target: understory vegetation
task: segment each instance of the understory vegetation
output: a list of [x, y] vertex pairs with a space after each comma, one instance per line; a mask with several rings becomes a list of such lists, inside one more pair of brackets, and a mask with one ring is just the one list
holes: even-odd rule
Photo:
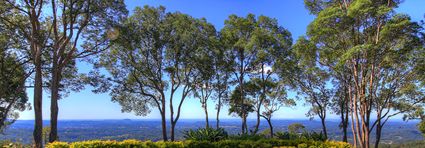
[[102, 141], [96, 140], [70, 143], [62, 142], [54, 142], [47, 145], [46, 147], [51, 148], [76, 148], [89, 147], [93, 148], [102, 147], [121, 147], [125, 148], [132, 147], [171, 147], [175, 148], [192, 147], [218, 148], [238, 148], [236, 147], [245, 148], [255, 148], [262, 147], [260, 148], [283, 147], [298, 147], [302, 148], [313, 147], [318, 147], [323, 148], [328, 147], [343, 148], [347, 148], [351, 147], [348, 143], [328, 141], [324, 142], [313, 141], [295, 140], [264, 139], [259, 140], [225, 140], [216, 142], [202, 141], [186, 141], [166, 142], [162, 141], [156, 142], [149, 141], [127, 140], [119, 142], [120, 141]]

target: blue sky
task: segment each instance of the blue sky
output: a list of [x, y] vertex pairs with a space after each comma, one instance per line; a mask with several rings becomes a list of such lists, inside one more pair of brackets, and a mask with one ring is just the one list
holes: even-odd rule
[[[165, 6], [167, 11], [173, 12], [178, 11], [185, 13], [197, 18], [205, 18], [219, 30], [223, 27], [225, 21], [229, 15], [234, 14], [241, 16], [245, 16], [249, 13], [268, 16], [277, 19], [280, 25], [286, 28], [292, 33], [292, 37], [295, 39], [304, 34], [307, 26], [314, 18], [305, 8], [302, 0], [203, 0], [126, 0], [127, 7], [130, 12], [137, 6], [143, 7], [144, 5], [157, 6]], [[148, 116], [144, 117], [135, 116], [131, 113], [122, 113], [119, 104], [111, 102], [111, 97], [107, 94], [95, 94], [91, 92], [91, 88], [87, 87], [84, 91], [72, 93], [66, 98], [59, 101], [59, 120], [78, 119], [159, 119], [160, 116], [156, 108], [152, 108], [152, 112]], [[424, 20], [425, 10], [425, 0], [406, 0], [397, 10], [397, 12], [409, 14], [414, 21]], [[190, 97], [185, 102], [182, 108], [182, 112], [181, 119], [204, 119], [204, 113], [198, 100], [194, 98]], [[297, 102], [298, 106], [291, 108], [283, 108], [274, 115], [273, 119], [308, 119], [305, 115], [309, 107], [303, 105], [303, 102]], [[50, 104], [49, 95], [45, 92], [43, 103], [43, 116], [46, 121], [50, 116], [49, 106]], [[21, 112], [20, 119], [34, 119], [33, 110]], [[209, 105], [210, 120], [215, 119], [215, 103], [210, 100]], [[81, 72], [87, 72], [92, 66], [81, 62], [77, 64]], [[235, 118], [227, 114], [227, 106], [221, 112], [221, 119]], [[28, 89], [28, 94], [32, 105], [32, 90]], [[339, 118], [335, 115], [331, 115], [327, 118]], [[294, 96], [294, 92], [290, 92], [289, 97]], [[251, 114], [249, 118], [254, 118]]]

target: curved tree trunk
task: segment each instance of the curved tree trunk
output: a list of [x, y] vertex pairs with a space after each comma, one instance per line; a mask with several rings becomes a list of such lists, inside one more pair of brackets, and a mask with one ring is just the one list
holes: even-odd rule
[[184, 101], [188, 94], [192, 91], [189, 87], [185, 86], [183, 89], [182, 95], [177, 110], [176, 116], [174, 119], [174, 111], [172, 101], [172, 99], [174, 92], [172, 92], [170, 102], [170, 106], [171, 124], [171, 141], [174, 141], [175, 139], [175, 127], [177, 122], [178, 122], [180, 115], [182, 106]]
[[217, 129], [220, 128], [219, 123], [220, 123], [219, 118], [219, 116], [221, 108], [221, 94], [220, 92], [218, 99], [218, 103], [216, 117], [216, 127]]
[[257, 116], [257, 117], [256, 121], [257, 119], [256, 123], [255, 128], [252, 134], [255, 135], [258, 131], [258, 130], [260, 123], [260, 112], [259, 107], [257, 111], [256, 110]]
[[268, 123], [270, 131], [270, 136], [272, 139], [274, 135], [273, 128], [271, 121], [271, 119], [269, 119], [265, 118]]
[[324, 116], [323, 119], [321, 116], [321, 119], [322, 129], [324, 133], [325, 139], [328, 139], [327, 130]]
[[259, 100], [256, 113], [257, 113], [257, 120], [253, 134], [255, 134], [259, 131], [258, 130], [260, 123], [260, 116], [262, 101], [264, 100], [266, 91], [265, 80], [266, 82], [264, 74], [265, 71], [264, 70], [264, 64], [262, 64], [261, 67], [261, 79], [263, 83], [262, 86], [262, 91]]
[[247, 121], [247, 117], [246, 113], [244, 113], [243, 122], [243, 128], [244, 134], [247, 134], [248, 132]]

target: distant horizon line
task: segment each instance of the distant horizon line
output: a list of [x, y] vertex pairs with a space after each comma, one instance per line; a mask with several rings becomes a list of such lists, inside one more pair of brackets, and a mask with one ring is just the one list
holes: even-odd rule
[[[134, 118], [124, 118], [120, 119], [58, 119], [58, 121], [95, 121], [118, 120], [147, 120], [145, 121], [152, 120], [161, 120], [161, 118], [142, 119]], [[302, 118], [275, 118], [277, 119], [272, 119], [272, 121], [275, 120], [279, 120], [306, 121], [320, 121], [320, 119], [311, 119], [313, 120]], [[184, 118], [178, 120], [196, 120], [205, 121], [205, 119], [203, 118]], [[417, 121], [415, 120], [411, 120], [405, 121], [402, 119], [393, 119], [388, 121], [402, 121], [406, 122], [413, 121]], [[232, 118], [222, 118], [224, 119], [220, 119], [220, 121], [225, 120], [240, 120], [242, 119]], [[338, 121], [341, 119], [335, 118], [328, 118], [330, 119], [326, 119], [326, 121]], [[34, 121], [34, 119], [18, 119], [15, 121]], [[210, 118], [210, 123], [215, 123], [216, 121], [215, 119], [211, 120]], [[246, 119], [249, 120], [257, 120], [254, 118], [250, 118], [252, 119]], [[46, 119], [42, 121], [50, 121], [50, 119]], [[169, 121], [169, 119], [166, 119], [166, 121]], [[262, 119], [260, 120], [264, 120], [266, 119]], [[373, 118], [372, 120], [374, 120]]]

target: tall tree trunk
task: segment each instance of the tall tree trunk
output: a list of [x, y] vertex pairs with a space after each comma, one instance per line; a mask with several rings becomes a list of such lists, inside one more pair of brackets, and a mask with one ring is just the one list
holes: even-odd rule
[[209, 128], [209, 120], [208, 115], [207, 102], [204, 102], [203, 106], [205, 114], [206, 124], [206, 128]]
[[174, 141], [175, 139], [175, 127], [176, 123], [175, 122], [171, 122], [171, 131], [170, 129], [171, 135], [171, 141]]
[[247, 120], [247, 116], [244, 112], [243, 123], [243, 125], [245, 134], [249, 133], [248, 132]]
[[166, 110], [165, 99], [163, 96], [161, 102], [162, 107], [161, 118], [162, 122], [161, 120], [162, 128], [163, 140], [166, 141], [168, 141], [167, 134], [166, 119]]
[[[31, 36], [29, 39], [31, 51], [35, 68], [34, 89], [34, 106], [35, 122], [33, 134], [34, 142], [35, 143], [34, 147], [39, 148], [43, 148], [42, 131], [43, 126], [42, 111], [42, 91], [43, 87], [42, 76], [42, 61], [41, 57], [42, 53], [42, 48], [45, 45], [41, 45], [43, 41], [40, 37], [41, 30], [40, 28], [39, 15], [36, 14], [41, 12], [36, 10], [37, 4], [31, 2], [29, 10], [29, 17], [31, 24]], [[42, 8], [42, 3], [40, 3], [38, 7]]]
[[377, 148], [379, 147], [380, 139], [381, 139], [382, 129], [381, 122], [379, 119], [378, 122], [376, 125], [376, 133], [375, 146], [373, 147]]
[[33, 134], [35, 145], [33, 146], [37, 148], [41, 148], [43, 147], [42, 132], [43, 125], [42, 112], [42, 73], [41, 56], [41, 52], [39, 47], [36, 52], [35, 65], [35, 70], [34, 99], [34, 104], [35, 122]]
[[171, 141], [174, 141], [175, 139], [175, 128], [176, 124], [178, 121], [180, 116], [181, 110], [181, 108], [185, 99], [187, 96], [192, 90], [189, 90], [191, 89], [187, 87], [187, 84], [183, 89], [181, 99], [178, 106], [177, 111], [176, 117], [174, 119], [174, 111], [172, 101], [173, 96], [174, 92], [175, 91], [172, 91], [170, 99], [170, 106], [171, 124]]
[[217, 110], [216, 117], [216, 127], [217, 129], [220, 128], [219, 123], [220, 123], [219, 118], [219, 116], [221, 108], [221, 93], [219, 93], [218, 102]]
[[266, 119], [268, 123], [270, 130], [270, 136], [272, 139], [274, 135], [273, 128], [271, 121], [271, 119]]
[[50, 108], [51, 112], [50, 127], [51, 128], [49, 136], [49, 142], [53, 142], [57, 140], [58, 135], [57, 134], [57, 129], [58, 113], [59, 109], [58, 106], [59, 94], [60, 76], [60, 68], [59, 70], [56, 64], [54, 64], [53, 67], [52, 71], [51, 98], [51, 104]]
[[341, 127], [343, 132], [343, 136], [342, 141], [347, 143], [348, 139], [347, 133], [348, 125], [349, 116], [348, 118], [349, 111], [349, 107], [348, 100], [349, 99], [348, 92], [346, 88], [344, 88], [344, 95], [345, 93], [342, 103], [340, 105], [340, 109]]
[[257, 113], [257, 120], [253, 134], [256, 134], [258, 131], [260, 123], [260, 117], [261, 107], [262, 103], [265, 98], [266, 90], [266, 79], [264, 75], [265, 71], [264, 67], [265, 65], [266, 64], [262, 64], [261, 67], [261, 79], [263, 83], [262, 86], [262, 90], [259, 100], [256, 113]]
[[248, 130], [247, 132], [247, 127], [245, 126], [247, 126], [246, 122], [246, 118], [245, 113], [242, 113], [242, 134], [247, 134]]
[[343, 127], [343, 136], [342, 141], [344, 142], [348, 142], [347, 133], [347, 127], [345, 127], [347, 126]]
[[325, 139], [328, 139], [327, 131], [325, 122], [325, 118], [323, 117], [319, 118], [321, 119], [322, 129], [324, 133]]
[[255, 128], [252, 134], [255, 135], [258, 131], [258, 130], [260, 123], [260, 112], [259, 107], [257, 111], [256, 110], [257, 116]]
[[248, 132], [247, 128], [246, 117], [245, 117], [247, 113], [245, 110], [245, 102], [244, 98], [245, 94], [244, 85], [244, 77], [245, 69], [244, 71], [245, 66], [244, 61], [245, 57], [244, 55], [244, 51], [243, 49], [239, 49], [240, 51], [240, 55], [239, 59], [241, 63], [240, 66], [240, 70], [239, 68], [240, 74], [239, 81], [241, 96], [241, 103], [242, 107], [241, 107], [243, 114], [242, 112], [243, 117], [242, 122], [242, 133], [245, 134]]
[[[170, 121], [171, 125], [170, 132], [170, 137], [171, 141], [174, 141], [174, 115], [173, 101], [174, 91], [174, 83], [172, 83], [171, 88], [172, 90], [171, 91], [170, 100], [169, 98], [170, 103], [169, 108], [170, 106]], [[171, 80], [173, 81], [174, 79], [172, 78]]]
[[243, 118], [242, 116], [241, 123], [241, 134], [242, 134], [246, 133], [243, 131], [245, 130], [244, 125]]
[[343, 142], [347, 142], [347, 128], [346, 121], [345, 116], [346, 118], [345, 108], [348, 107], [342, 104], [341, 105], [340, 112], [340, 116], [341, 120], [340, 127], [341, 128], [343, 132], [343, 136], [342, 140]]
[[348, 91], [350, 106], [352, 109], [350, 111], [351, 123], [351, 127], [353, 138], [353, 144], [356, 148], [358, 144], [358, 138], [357, 134], [358, 134], [354, 125], [355, 125], [354, 116], [354, 105], [351, 89], [349, 86]]
[[[342, 126], [343, 132], [343, 136], [342, 141], [344, 142], [348, 142], [347, 129], [348, 127], [346, 123], [343, 123], [343, 128]], [[344, 122], [346, 122], [345, 120]]]

